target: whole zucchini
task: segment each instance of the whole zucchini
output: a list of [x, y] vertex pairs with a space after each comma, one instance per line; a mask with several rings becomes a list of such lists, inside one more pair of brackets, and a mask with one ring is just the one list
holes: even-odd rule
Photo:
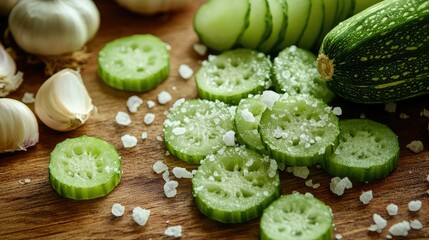
[[318, 57], [318, 71], [327, 81], [329, 87], [340, 96], [351, 101], [362, 103], [379, 103], [395, 101], [429, 93], [429, 0], [384, 0], [342, 22], [330, 31], [323, 40]]

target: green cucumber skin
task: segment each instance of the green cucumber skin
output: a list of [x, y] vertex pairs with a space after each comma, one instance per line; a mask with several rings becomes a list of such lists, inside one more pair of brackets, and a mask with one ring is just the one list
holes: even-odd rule
[[[397, 1], [383, 1], [357, 14], [343, 22], [329, 32], [323, 41], [319, 56], [319, 71], [328, 81], [328, 85], [339, 95], [348, 100], [361, 103], [381, 103], [400, 100], [429, 93], [429, 60], [428, 56], [429, 48], [429, 2], [425, 0], [399, 0]], [[330, 77], [323, 73], [322, 67], [324, 55], [333, 63], [333, 73]]]

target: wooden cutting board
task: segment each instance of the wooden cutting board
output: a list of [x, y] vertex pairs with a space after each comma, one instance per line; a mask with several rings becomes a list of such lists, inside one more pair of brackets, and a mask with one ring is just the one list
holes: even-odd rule
[[[164, 179], [152, 170], [153, 163], [158, 160], [164, 161], [170, 169], [176, 166], [184, 167], [191, 170], [197, 167], [167, 155], [163, 142], [156, 139], [162, 136], [162, 125], [166, 112], [173, 102], [150, 109], [144, 104], [137, 113], [131, 114], [132, 126], [120, 127], [115, 124], [114, 117], [118, 111], [127, 111], [126, 99], [135, 94], [145, 101], [155, 100], [161, 91], [168, 91], [175, 99], [197, 97], [194, 80], [184, 80], [178, 74], [179, 64], [187, 64], [196, 71], [204, 58], [193, 52], [192, 45], [198, 41], [192, 26], [193, 15], [203, 0], [196, 0], [180, 12], [150, 17], [135, 15], [121, 8], [113, 1], [95, 1], [101, 13], [101, 26], [97, 36], [86, 45], [92, 56], [81, 72], [85, 83], [98, 110], [98, 114], [94, 116], [83, 126], [71, 132], [55, 132], [39, 122], [40, 143], [24, 152], [0, 154], [0, 239], [170, 239], [163, 234], [168, 226], [181, 225], [183, 229], [183, 239], [259, 239], [259, 219], [241, 224], [222, 224], [207, 218], [198, 211], [192, 199], [190, 179], [177, 179], [179, 183], [177, 197], [166, 198], [163, 191]], [[429, 182], [425, 179], [429, 174], [429, 143], [427, 130], [428, 118], [419, 115], [423, 108], [429, 109], [429, 96], [399, 102], [395, 113], [384, 112], [384, 105], [360, 105], [337, 99], [330, 105], [343, 107], [343, 118], [357, 118], [363, 113], [368, 118], [387, 124], [398, 134], [401, 148], [399, 167], [385, 179], [369, 183], [356, 183], [339, 198], [328, 189], [331, 177], [321, 169], [311, 168], [309, 178], [315, 183], [320, 183], [320, 187], [315, 189], [306, 186], [305, 181], [286, 172], [280, 172], [284, 195], [295, 191], [311, 193], [331, 206], [334, 214], [335, 234], [340, 234], [345, 239], [384, 239], [390, 226], [401, 221], [417, 219], [423, 223], [424, 229], [409, 231], [409, 239], [429, 239]], [[87, 201], [76, 201], [63, 198], [54, 191], [48, 181], [48, 170], [49, 154], [58, 143], [68, 138], [88, 135], [100, 137], [116, 146], [122, 158], [123, 168], [123, 178], [115, 190], [105, 197]], [[108, 87], [98, 78], [96, 61], [97, 53], [108, 42], [118, 37], [145, 33], [156, 35], [171, 45], [171, 71], [168, 79], [152, 91], [144, 93], [123, 92]], [[28, 65], [20, 63], [17, 68], [25, 73], [24, 85], [8, 97], [21, 99], [25, 92], [35, 93], [46, 78], [40, 65]], [[131, 215], [132, 209], [138, 206], [152, 210], [146, 226], [141, 227], [134, 222]], [[373, 223], [372, 216], [376, 212], [388, 220], [388, 226], [380, 233], [370, 233], [367, 228]], [[124, 133], [139, 137], [138, 145], [131, 149], [125, 149], [119, 139]], [[427, 149], [417, 155], [405, 147], [413, 140], [421, 140]], [[116, 218], [111, 215], [111, 208], [114, 203], [121, 203], [126, 209], [124, 216]], [[374, 198], [367, 206], [358, 201], [361, 192], [373, 190]], [[408, 212], [407, 205], [410, 200], [420, 200], [424, 204], [419, 212]], [[398, 216], [388, 216], [385, 208], [390, 202], [399, 205]], [[154, 113], [157, 118], [152, 125], [144, 125], [143, 120], [145, 113]], [[143, 131], [148, 131], [148, 139], [142, 140], [140, 136]], [[400, 112], [409, 115], [409, 119], [400, 119]], [[29, 104], [30, 109], [34, 109], [34, 104]], [[24, 179], [31, 180], [23, 184]]]

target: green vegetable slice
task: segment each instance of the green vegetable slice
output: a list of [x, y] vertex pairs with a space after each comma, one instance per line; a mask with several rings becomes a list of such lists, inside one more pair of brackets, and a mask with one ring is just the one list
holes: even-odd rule
[[339, 140], [339, 144], [334, 153], [325, 160], [321, 162], [322, 167], [329, 173], [335, 176], [343, 177], [347, 177], [352, 180], [363, 182], [367, 182], [386, 177], [389, 174], [396, 168], [398, 163], [400, 150], [397, 135], [386, 125], [367, 119], [348, 119], [340, 121], [341, 130]]
[[255, 95], [248, 98], [242, 99], [237, 107], [235, 117], [235, 124], [237, 131], [237, 137], [240, 143], [244, 144], [248, 147], [260, 153], [266, 153], [265, 147], [262, 143], [258, 129], [260, 119], [263, 113], [267, 107], [261, 100], [262, 95]]
[[310, 239], [327, 240], [331, 240], [333, 233], [333, 215], [330, 207], [320, 200], [312, 196], [308, 196], [298, 193], [292, 193], [294, 194], [283, 195], [273, 202], [264, 211], [260, 223], [260, 238], [263, 240], [282, 240], [286, 239], [291, 240], [306, 240]]
[[170, 58], [168, 45], [158, 38], [147, 33], [146, 35], [135, 35], [119, 38], [107, 43], [99, 53], [98, 58], [98, 71], [99, 75], [104, 82], [111, 87], [121, 90], [140, 92], [152, 89], [158, 85], [168, 77], [170, 69]]
[[120, 181], [122, 173], [121, 162], [120, 158], [114, 146], [99, 138], [87, 136], [82, 136], [75, 138], [67, 139], [57, 145], [50, 154], [49, 173], [49, 179], [54, 189], [63, 197], [79, 200], [98, 198], [106, 195], [112, 191]]
[[277, 101], [271, 109], [267, 108], [262, 115], [260, 122], [259, 129], [262, 141], [272, 157], [282, 163], [289, 166], [311, 166], [319, 163], [334, 151], [338, 143], [338, 136], [340, 132], [338, 117], [334, 114], [331, 108], [321, 100], [306, 94], [300, 94], [292, 96], [285, 94]]
[[240, 44], [243, 48], [256, 49], [264, 41], [270, 36], [272, 29], [272, 18], [270, 9], [267, 1], [255, 0], [249, 0], [250, 4], [249, 26], [248, 26], [243, 34], [240, 39]]
[[204, 61], [202, 66], [198, 71], [195, 78], [198, 93], [201, 98], [212, 100], [219, 100], [229, 104], [237, 105], [242, 98], [246, 98], [250, 94], [257, 94], [269, 88], [271, 85], [270, 75], [272, 64], [268, 57], [263, 53], [248, 49], [236, 49], [221, 53], [220, 55], [211, 57], [208, 61]]
[[224, 146], [223, 136], [230, 131], [235, 131], [234, 120], [235, 107], [231, 107], [222, 102], [216, 101], [211, 101], [200, 99], [193, 99], [177, 103], [168, 111], [166, 120], [163, 125], [165, 144], [168, 151], [178, 158], [187, 162], [197, 164], [206, 156], [217, 151]]
[[329, 102], [336, 96], [328, 87], [325, 81], [318, 72], [317, 67], [317, 60], [315, 55], [311, 52], [293, 45], [282, 50], [274, 60], [273, 71], [273, 84], [277, 92], [286, 92], [291, 95], [300, 94], [309, 94], [321, 99], [326, 102]]
[[279, 197], [281, 188], [280, 181], [275, 160], [270, 159], [244, 147], [227, 147], [212, 155], [207, 156], [198, 168], [196, 173], [192, 179], [192, 189], [195, 202], [200, 211], [209, 218], [225, 223], [239, 223], [246, 222], [261, 216], [264, 208], [268, 206], [271, 202]]
[[287, 6], [286, 0], [267, 0], [271, 14], [272, 18], [272, 30], [270, 36], [266, 40], [262, 42], [258, 49], [263, 52], [268, 53], [272, 51], [277, 44], [278, 44], [284, 39], [287, 26], [288, 23]]
[[[320, 33], [323, 27], [324, 11], [324, 2], [323, 0], [319, 0], [317, 1], [311, 1], [311, 9], [307, 25], [297, 45], [298, 46], [305, 49], [312, 49], [313, 45], [315, 44]], [[350, 1], [352, 0], [348, 0], [346, 1]]]

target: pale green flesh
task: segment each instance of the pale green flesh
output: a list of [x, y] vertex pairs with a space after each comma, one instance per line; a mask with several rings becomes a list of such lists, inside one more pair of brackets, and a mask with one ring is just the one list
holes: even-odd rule
[[270, 9], [267, 1], [253, 0], [249, 0], [250, 4], [249, 25], [243, 34], [240, 39], [240, 45], [246, 48], [255, 49], [259, 46], [259, 44], [267, 38], [270, 34], [272, 30], [271, 13]]
[[399, 155], [399, 144], [397, 136], [390, 128], [383, 124], [367, 119], [349, 119], [340, 121], [341, 131], [339, 144], [335, 152], [330, 156], [321, 165], [330, 174], [341, 177], [347, 177], [352, 180], [364, 182], [382, 178], [386, 176], [396, 168]]
[[263, 52], [270, 52], [278, 41], [284, 37], [284, 30], [286, 26], [287, 28], [287, 23], [288, 19], [286, 11], [285, 6], [283, 3], [284, 0], [267, 0], [268, 2], [272, 17], [272, 27], [273, 25], [272, 31], [268, 39], [261, 43], [261, 44], [258, 49]]
[[228, 0], [209, 0], [199, 8], [194, 18], [194, 29], [202, 42], [210, 48], [216, 51], [224, 51], [232, 48], [237, 42], [248, 25], [248, 16], [250, 12], [250, 4], [248, 0], [236, 0], [232, 1]]
[[321, 32], [318, 38], [317, 42], [318, 48], [322, 42], [324, 37], [335, 25], [335, 16], [337, 9], [337, 5], [339, 0], [324, 0], [324, 11], [325, 9], [324, 16], [324, 21]]
[[322, 29], [323, 21], [320, 20], [325, 18], [324, 17], [324, 2], [321, 0], [317, 0], [319, 1], [312, 1], [311, 4], [311, 8], [307, 26], [306, 27], [297, 45], [298, 46], [305, 49], [311, 49], [315, 43], [319, 34]]
[[192, 179], [192, 189], [195, 202], [200, 211], [210, 218], [223, 223], [237, 223], [246, 222], [261, 216], [263, 209], [267, 207], [271, 202], [279, 197], [281, 188], [279, 176], [277, 168], [271, 168], [271, 161], [274, 161], [242, 146], [243, 147], [228, 147], [204, 159], [197, 171]]
[[278, 49], [279, 51], [286, 47], [297, 44], [299, 39], [302, 34], [304, 30], [310, 15], [311, 5], [311, 0], [286, 0], [288, 7], [288, 13], [287, 11], [288, 19], [288, 23], [284, 38]]
[[333, 220], [332, 211], [330, 207], [315, 197], [305, 195], [298, 193], [292, 193], [294, 194], [283, 195], [275, 201], [267, 208], [265, 209], [262, 217], [260, 226], [261, 232], [261, 239], [264, 240], [268, 239], [273, 240], [282, 240], [286, 239], [291, 240], [306, 240], [311, 239], [324, 240], [328, 240], [332, 239], [333, 227]]

